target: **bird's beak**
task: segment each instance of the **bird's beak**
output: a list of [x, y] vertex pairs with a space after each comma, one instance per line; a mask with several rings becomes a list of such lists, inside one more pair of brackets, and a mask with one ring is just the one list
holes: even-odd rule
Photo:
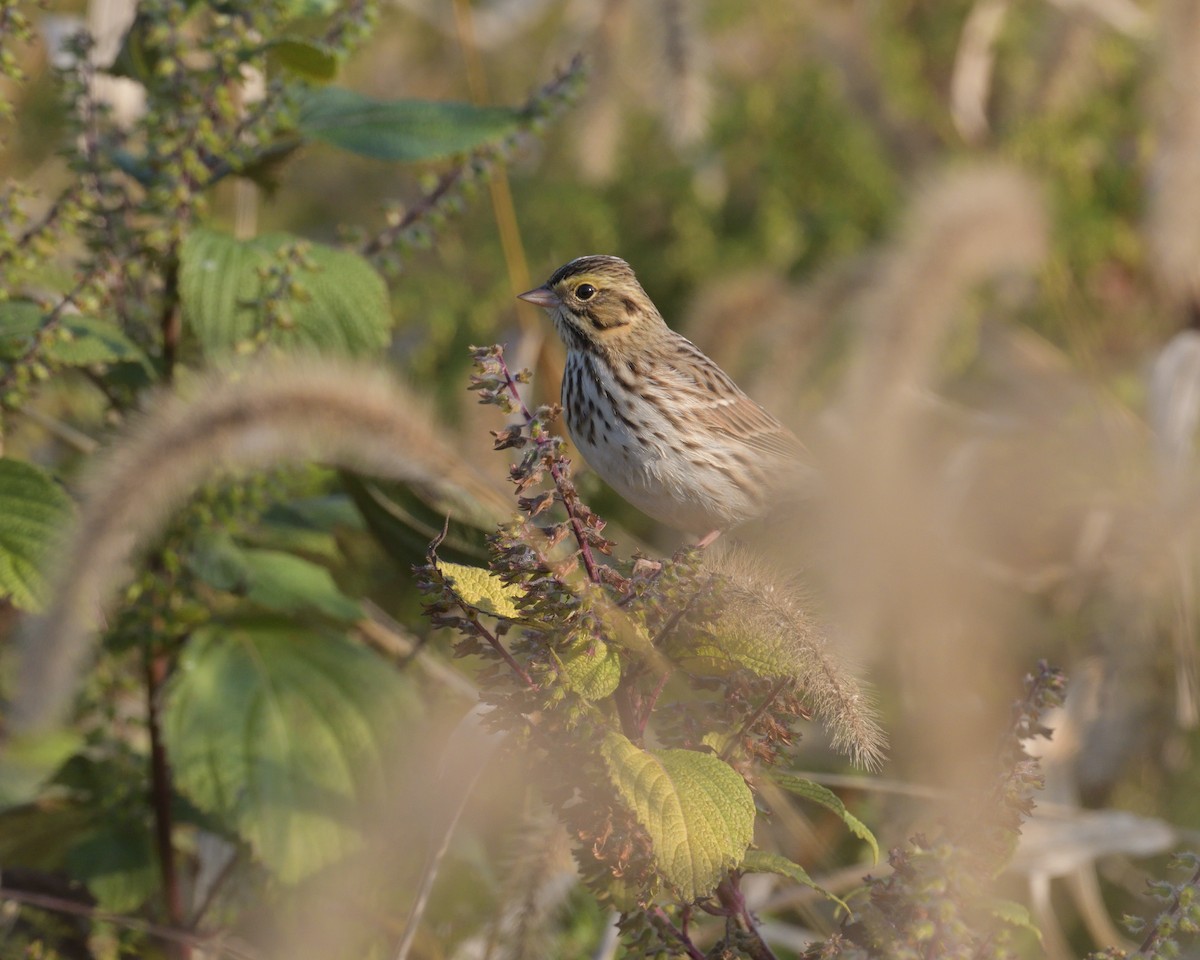
[[519, 300], [520, 299], [546, 309], [551, 309], [560, 305], [561, 301], [557, 294], [553, 291], [545, 286], [542, 286], [518, 295]]

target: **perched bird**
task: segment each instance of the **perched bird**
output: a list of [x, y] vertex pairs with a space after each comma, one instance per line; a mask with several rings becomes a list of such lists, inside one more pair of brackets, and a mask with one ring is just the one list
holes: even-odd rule
[[779, 497], [795, 491], [811, 471], [804, 465], [804, 447], [789, 430], [752, 400], [716, 364], [686, 338], [670, 329], [626, 262], [614, 256], [584, 256], [561, 266], [544, 285], [519, 296], [548, 311], [568, 352], [560, 394], [570, 436], [590, 466], [623, 497], [646, 514], [677, 529], [704, 535], [698, 545], [707, 547], [724, 529], [765, 514]]

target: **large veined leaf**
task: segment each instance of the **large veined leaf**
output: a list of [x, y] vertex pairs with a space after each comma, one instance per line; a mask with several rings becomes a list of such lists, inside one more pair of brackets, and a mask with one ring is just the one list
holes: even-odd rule
[[178, 789], [200, 809], [230, 824], [251, 846], [257, 855], [283, 882], [294, 883], [362, 847], [359, 819], [366, 801], [375, 798], [383, 783], [387, 757], [394, 753], [397, 730], [411, 700], [403, 678], [371, 652], [342, 638], [273, 621], [222, 628], [214, 625], [198, 631], [188, 643], [165, 700], [164, 733]]
[[714, 755], [681, 749], [644, 751], [620, 734], [610, 733], [600, 747], [613, 783], [653, 842], [658, 871], [686, 902], [710, 894], [723, 877], [726, 870], [741, 863], [752, 838], [756, 807], [748, 785], [734, 769]]
[[59, 531], [71, 516], [72, 508], [69, 498], [45, 472], [29, 463], [9, 458], [0, 458], [0, 597], [9, 597], [16, 607], [27, 610], [38, 610], [44, 597], [44, 570], [48, 551]]
[[878, 862], [880, 854], [878, 843], [871, 830], [848, 810], [841, 799], [829, 789], [809, 779], [779, 771], [773, 771], [770, 775], [772, 781], [785, 790], [809, 800], [822, 806], [839, 816], [853, 834], [866, 842], [871, 848], [875, 861]]
[[308, 91], [301, 105], [298, 125], [301, 133], [307, 138], [321, 141], [356, 154], [387, 161], [415, 161], [436, 159], [468, 151], [512, 133], [522, 120], [521, 111], [512, 108], [474, 105], [466, 103], [411, 100], [377, 100], [344, 88], [325, 86]]
[[[181, 249], [179, 286], [185, 324], [208, 352], [219, 353], [231, 351], [254, 337], [264, 326], [265, 316], [260, 302], [267, 293], [260, 270], [275, 262], [278, 250], [301, 240], [288, 234], [269, 234], [245, 242], [214, 230], [198, 229], [190, 232]], [[292, 300], [285, 305], [291, 321], [287, 329], [274, 328], [270, 335], [273, 342], [289, 346], [306, 345], [325, 351], [354, 355], [374, 354], [387, 344], [392, 324], [386, 283], [366, 261], [355, 254], [314, 243], [308, 245], [307, 257], [317, 266], [313, 271], [298, 269], [293, 279], [307, 291], [307, 298]]]

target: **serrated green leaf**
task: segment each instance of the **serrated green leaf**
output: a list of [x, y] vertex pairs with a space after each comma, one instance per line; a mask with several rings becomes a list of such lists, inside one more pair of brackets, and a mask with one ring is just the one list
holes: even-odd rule
[[0, 757], [0, 808], [9, 807], [32, 800], [48, 777], [57, 770], [64, 761], [82, 747], [84, 740], [83, 734], [72, 729], [63, 728], [9, 736]]
[[330, 16], [340, 8], [339, 0], [290, 0], [286, 5], [286, 13], [293, 18], [310, 18]]
[[299, 38], [282, 38], [269, 43], [267, 49], [268, 57], [270, 61], [307, 80], [324, 83], [332, 79], [337, 74], [338, 65], [337, 57], [325, 47], [312, 41]]
[[304, 136], [362, 156], [391, 161], [414, 161], [431, 160], [466, 152], [512, 133], [522, 120], [521, 111], [512, 108], [476, 106], [468, 103], [409, 100], [380, 101], [347, 89], [332, 86], [313, 89], [307, 93], [301, 105], [298, 127]]
[[482, 532], [495, 529], [498, 517], [468, 491], [457, 485], [453, 477], [444, 477], [439, 484], [390, 483], [374, 480], [368, 481], [344, 472], [341, 477], [342, 486], [349, 494], [372, 536], [391, 558], [407, 567], [422, 560], [431, 541], [445, 530], [445, 535], [438, 547], [439, 555], [460, 562], [482, 562], [488, 559], [488, 553], [482, 542]]
[[97, 813], [95, 808], [60, 797], [41, 797], [38, 801], [0, 810], [0, 858], [10, 868], [18, 866], [50, 873], [63, 870], [72, 847], [86, 837], [94, 825]]
[[1043, 938], [1042, 933], [1035, 922], [1028, 908], [1022, 904], [1014, 901], [1002, 898], [988, 898], [985, 903], [990, 914], [1002, 922], [1011, 926], [1026, 930], [1034, 934], [1040, 943]]
[[72, 514], [71, 501], [47, 473], [29, 463], [9, 458], [0, 458], [0, 597], [10, 597], [14, 605], [23, 610], [34, 611], [40, 609], [45, 589], [44, 570], [50, 547]]
[[115, 323], [97, 318], [75, 316], [64, 319], [62, 326], [70, 339], [56, 339], [49, 347], [47, 355], [51, 360], [68, 365], [82, 366], [104, 363], [131, 362], [148, 368], [150, 364], [142, 350], [133, 343]]
[[694, 675], [723, 677], [738, 669], [747, 669], [759, 676], [771, 677], [790, 676], [796, 673], [796, 652], [783, 633], [763, 634], [753, 629], [752, 625], [728, 617], [720, 620], [715, 632], [697, 636], [688, 634], [686, 641], [674, 636], [664, 652], [675, 662]]
[[341, 592], [328, 569], [292, 554], [270, 550], [247, 549], [242, 551], [247, 577], [247, 599], [269, 609], [285, 613], [296, 614], [315, 611], [349, 623], [362, 618], [362, 610], [358, 603]]
[[159, 887], [160, 871], [151, 840], [152, 833], [149, 824], [120, 816], [112, 816], [97, 821], [93, 831], [70, 849], [65, 858], [65, 866], [72, 877], [85, 883], [101, 908], [115, 912], [132, 912], [144, 904]]
[[361, 606], [341, 591], [327, 568], [290, 553], [275, 550], [241, 547], [226, 534], [216, 534], [200, 539], [188, 559], [188, 567], [206, 583], [218, 590], [243, 594], [248, 600], [272, 611], [295, 615], [316, 612], [348, 624], [362, 618]]
[[811, 780], [780, 771], [772, 771], [769, 775], [772, 781], [784, 790], [821, 805], [837, 815], [854, 835], [866, 842], [871, 848], [875, 863], [879, 861], [880, 853], [878, 843], [871, 830], [856, 817], [848, 811], [841, 799], [829, 789]]
[[283, 882], [294, 883], [360, 848], [363, 840], [357, 823], [365, 801], [379, 793], [405, 714], [411, 714], [411, 698], [402, 677], [370, 651], [339, 637], [268, 622], [199, 629], [185, 648], [178, 671], [165, 693], [163, 729], [178, 789], [200, 809], [227, 822]]
[[506, 583], [486, 569], [446, 561], [439, 559], [436, 564], [442, 575], [452, 581], [456, 594], [465, 605], [488, 615], [508, 619], [520, 619], [521, 611], [515, 604], [523, 596], [519, 588]]
[[740, 864], [752, 839], [755, 816], [754, 798], [742, 777], [725, 762], [710, 754], [678, 749], [645, 752], [620, 734], [610, 732], [600, 748], [613, 784], [653, 842], [658, 870], [666, 882], [687, 902], [711, 893], [728, 869]]
[[616, 651], [602, 641], [596, 640], [591, 645], [568, 651], [559, 658], [562, 669], [571, 688], [583, 698], [590, 701], [602, 699], [612, 694], [619, 684], [621, 677], [620, 658]]
[[783, 856], [758, 850], [752, 850], [747, 853], [740, 868], [746, 873], [771, 873], [789, 878], [821, 894], [836, 903], [850, 914], [849, 908], [844, 901], [814, 881], [804, 868]]
[[247, 579], [246, 567], [242, 551], [233, 541], [227, 532], [223, 531], [199, 536], [187, 559], [187, 567], [205, 583], [217, 590], [226, 591], [244, 590]]
[[[49, 338], [42, 353], [46, 360], [69, 366], [86, 366], [103, 363], [133, 362], [149, 368], [149, 361], [139, 347], [112, 321], [76, 315], [66, 315], [59, 320], [58, 331]], [[0, 358], [13, 360], [25, 352], [44, 321], [45, 312], [38, 304], [28, 301], [0, 301]]]
[[[244, 242], [213, 230], [199, 229], [190, 232], [182, 247], [180, 265], [180, 296], [185, 324], [209, 353], [226, 353], [251, 340], [265, 323], [261, 303], [265, 293], [259, 270], [275, 261], [276, 253], [285, 245], [299, 242], [299, 237], [275, 233]], [[288, 347], [307, 346], [330, 352], [354, 355], [373, 354], [387, 345], [392, 324], [387, 286], [370, 264], [355, 254], [314, 243], [309, 245], [308, 256], [317, 266], [313, 271], [299, 270], [294, 278], [307, 290], [307, 299], [288, 301], [291, 328], [271, 330], [272, 342]]]
[[364, 529], [362, 517], [349, 497], [343, 494], [297, 499], [273, 505], [263, 514], [259, 523], [241, 534], [242, 539], [249, 545], [284, 550], [328, 562], [334, 562], [343, 559], [335, 531], [342, 530], [360, 531]]

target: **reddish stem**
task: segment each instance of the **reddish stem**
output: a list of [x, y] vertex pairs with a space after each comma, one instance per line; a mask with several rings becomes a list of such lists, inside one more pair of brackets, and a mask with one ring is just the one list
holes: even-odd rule
[[681, 944], [690, 960], [704, 960], [704, 955], [692, 942], [688, 934], [676, 927], [662, 907], [655, 906], [652, 910], [656, 918]]
[[721, 755], [721, 759], [728, 760], [730, 752], [743, 738], [751, 732], [754, 726], [782, 691], [787, 684], [791, 682], [792, 677], [784, 676], [772, 688], [759, 706], [742, 725], [737, 735], [731, 739]]
[[524, 683], [532, 689], [536, 689], [537, 685], [525, 670], [505, 648], [499, 639], [478, 621], [473, 616], [470, 611], [464, 608], [473, 626], [488, 642], [517, 675], [521, 678]]
[[[162, 878], [166, 914], [170, 925], [178, 929], [186, 925], [182, 895], [179, 884], [172, 835], [173, 831], [171, 775], [162, 735], [158, 699], [159, 692], [167, 677], [168, 661], [166, 653], [147, 653], [145, 664], [145, 672], [151, 768], [151, 795], [157, 851]], [[180, 960], [190, 960], [192, 953], [190, 944], [176, 941], [174, 954]]]
[[657, 701], [670, 678], [674, 674], [674, 669], [664, 671], [658, 683], [645, 703], [637, 723], [638, 741], [644, 736], [646, 727]]
[[152, 923], [139, 918], [102, 910], [90, 905], [50, 895], [0, 886], [0, 900], [23, 904], [39, 909], [72, 916], [78, 916], [93, 921], [144, 933], [154, 938], [203, 950], [208, 955], [221, 955], [240, 960], [257, 960], [257, 955], [226, 942], [221, 942], [217, 936], [202, 936]]
[[758, 929], [757, 923], [746, 904], [744, 896], [740, 888], [739, 874], [733, 872], [717, 886], [717, 897], [730, 915], [736, 917], [750, 934], [754, 937], [755, 942], [747, 946], [752, 960], [779, 960], [764, 939]]
[[[601, 578], [587, 539], [583, 523], [575, 511], [574, 502], [576, 495], [572, 489], [568, 495], [567, 482], [554, 457], [549, 457], [549, 469], [569, 519], [575, 539], [580, 549], [580, 555], [588, 576], [593, 583], [600, 584]], [[497, 352], [497, 360], [505, 378], [508, 389], [518, 406], [520, 412], [528, 426], [535, 418], [519, 394], [518, 384], [508, 367], [502, 352]], [[535, 440], [540, 452], [550, 446], [551, 440], [539, 438]]]

